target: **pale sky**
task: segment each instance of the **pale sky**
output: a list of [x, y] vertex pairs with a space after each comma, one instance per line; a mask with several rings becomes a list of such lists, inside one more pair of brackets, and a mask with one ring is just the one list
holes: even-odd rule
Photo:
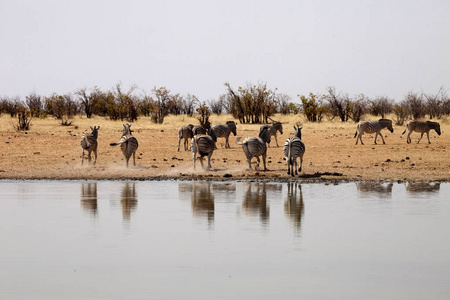
[[387, 96], [399, 101], [410, 91], [436, 93], [440, 87], [450, 88], [450, 0], [335, 0], [229, 0], [225, 1], [205, 0], [142, 0], [128, 1], [106, 0], [0, 0], [0, 96], [23, 97], [33, 92], [46, 97], [53, 93], [66, 94], [81, 88], [99, 87], [108, 91], [121, 81], [124, 89], [136, 85], [149, 95], [153, 87], [165, 87], [173, 93], [196, 95], [201, 101], [215, 99], [227, 91], [223, 83], [229, 82], [234, 89], [247, 84], [267, 83], [268, 87], [298, 100], [297, 94], [325, 93], [327, 87], [334, 86], [336, 90], [353, 96], [362, 93], [370, 97]]

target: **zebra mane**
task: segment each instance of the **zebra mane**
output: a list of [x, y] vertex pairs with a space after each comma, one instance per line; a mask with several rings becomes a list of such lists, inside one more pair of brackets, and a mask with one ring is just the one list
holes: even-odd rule
[[388, 119], [379, 119], [379, 122], [392, 122], [392, 120]]
[[431, 128], [435, 128], [440, 127], [440, 124], [437, 122], [430, 121], [426, 121], [426, 122]]

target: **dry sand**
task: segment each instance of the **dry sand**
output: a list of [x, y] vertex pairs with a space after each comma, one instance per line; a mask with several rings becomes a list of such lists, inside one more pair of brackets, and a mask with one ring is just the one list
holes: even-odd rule
[[[143, 118], [133, 124], [134, 135], [139, 141], [136, 164], [126, 168], [124, 158], [119, 147], [112, 147], [108, 144], [119, 140], [122, 130], [122, 122], [112, 121], [99, 117], [89, 119], [76, 117], [72, 126], [61, 126], [57, 120], [50, 118], [33, 120], [31, 130], [27, 132], [15, 132], [10, 124], [17, 120], [4, 115], [0, 119], [0, 179], [81, 179], [85, 180], [116, 179], [150, 180], [171, 179], [245, 180], [250, 179], [275, 180], [291, 180], [291, 176], [287, 175], [287, 166], [283, 156], [282, 146], [286, 138], [292, 136], [294, 132], [293, 125], [298, 121], [303, 122], [302, 139], [306, 146], [302, 172], [294, 178], [304, 181], [339, 181], [364, 180], [387, 181], [450, 181], [450, 155], [446, 148], [450, 146], [450, 121], [440, 119], [442, 135], [438, 136], [434, 131], [430, 132], [431, 145], [427, 143], [426, 134], [418, 145], [419, 133], [413, 133], [413, 144], [406, 144], [406, 134], [402, 137], [404, 126], [394, 126], [394, 133], [382, 130], [386, 145], [378, 138], [378, 145], [373, 144], [374, 135], [368, 134], [363, 135], [364, 145], [356, 145], [354, 136], [356, 124], [349, 122], [327, 121], [320, 123], [305, 122], [300, 116], [276, 116], [277, 120], [284, 122], [284, 134], [278, 136], [278, 147], [273, 139], [268, 149], [267, 162], [268, 171], [250, 171], [242, 149], [235, 141], [237, 137], [257, 136], [259, 125], [237, 124], [238, 136], [230, 136], [231, 149], [224, 149], [225, 140], [220, 137], [212, 158], [212, 171], [202, 171], [198, 162], [197, 170], [193, 170], [192, 153], [184, 150], [182, 143], [180, 152], [177, 151], [178, 141], [177, 130], [182, 125], [198, 123], [196, 119], [183, 116], [168, 116], [163, 124], [157, 125]], [[81, 164], [80, 138], [83, 132], [90, 131], [89, 126], [101, 125], [99, 133], [98, 160], [96, 165]], [[213, 124], [226, 122], [232, 118], [228, 115], [214, 115], [210, 118]]]

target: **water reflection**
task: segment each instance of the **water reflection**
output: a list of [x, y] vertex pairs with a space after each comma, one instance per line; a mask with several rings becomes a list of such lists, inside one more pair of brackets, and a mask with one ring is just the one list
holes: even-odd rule
[[359, 198], [360, 197], [370, 197], [389, 198], [393, 195], [392, 194], [393, 183], [370, 182], [357, 182], [356, 184]]
[[82, 209], [93, 215], [94, 217], [97, 216], [98, 211], [97, 198], [97, 183], [82, 183], [81, 188], [81, 205]]
[[298, 230], [300, 230], [302, 217], [304, 213], [304, 205], [302, 192], [301, 185], [296, 182], [290, 182], [286, 184], [288, 190], [284, 207], [286, 216], [292, 221], [294, 227]]
[[438, 193], [440, 189], [440, 183], [438, 182], [434, 183], [414, 182], [407, 182], [406, 185], [406, 189], [407, 193], [416, 194], [421, 194]]
[[211, 182], [197, 182], [192, 184], [192, 188], [191, 201], [192, 209], [194, 216], [206, 217], [210, 226], [214, 221], [214, 196], [212, 192], [212, 187]]
[[123, 187], [121, 193], [121, 202], [123, 219], [127, 221], [129, 221], [131, 216], [132, 211], [134, 211], [137, 205], [136, 183], [132, 183], [126, 182]]
[[258, 214], [261, 220], [265, 225], [269, 220], [270, 210], [267, 204], [267, 196], [266, 183], [253, 183], [251, 184], [247, 184], [247, 189], [244, 194], [243, 205], [244, 211], [250, 214]]

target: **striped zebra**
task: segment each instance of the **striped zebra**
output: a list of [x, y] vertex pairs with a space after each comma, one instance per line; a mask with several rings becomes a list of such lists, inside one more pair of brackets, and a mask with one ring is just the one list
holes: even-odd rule
[[419, 143], [422, 138], [424, 133], [427, 133], [428, 143], [431, 144], [429, 136], [430, 129], [434, 129], [438, 135], [441, 135], [440, 126], [440, 124], [436, 122], [428, 121], [424, 122], [416, 121], [409, 121], [406, 125], [405, 129], [402, 135], [408, 130], [407, 139], [407, 143], [411, 143], [411, 139], [410, 136], [413, 131], [421, 133], [421, 135], [417, 143]]
[[226, 141], [225, 142], [225, 148], [230, 148], [229, 139], [230, 133], [233, 133], [235, 137], [236, 135], [236, 123], [233, 121], [227, 121], [226, 125], [221, 124], [217, 124], [212, 127], [217, 137], [224, 137]]
[[262, 126], [260, 129], [259, 137], [247, 137], [241, 143], [239, 137], [236, 141], [237, 145], [242, 145], [243, 150], [247, 158], [250, 170], [253, 170], [251, 163], [251, 159], [256, 156], [257, 162], [256, 167], [259, 167], [260, 161], [259, 156], [262, 156], [263, 160], [264, 167], [264, 171], [267, 171], [266, 164], [267, 145], [265, 144], [270, 142], [270, 137], [269, 126]]
[[190, 124], [189, 125], [179, 128], [178, 133], [178, 139], [179, 137], [178, 144], [178, 151], [180, 151], [180, 145], [181, 139], [184, 139], [184, 150], [187, 151], [189, 147], [189, 139], [192, 139], [193, 137], [193, 133], [192, 129], [194, 128], [194, 125]]
[[360, 140], [362, 145], [364, 145], [363, 141], [362, 140], [362, 135], [365, 133], [376, 133], [374, 143], [377, 144], [376, 141], [379, 134], [383, 141], [383, 144], [385, 144], [384, 138], [380, 132], [382, 129], [387, 128], [392, 134], [393, 132], [392, 121], [388, 119], [381, 119], [377, 121], [364, 121], [360, 122], [357, 124], [357, 128], [354, 137], [357, 137], [356, 144], [358, 144], [358, 139]]
[[125, 156], [126, 163], [126, 167], [128, 168], [129, 162], [130, 157], [133, 156], [133, 163], [134, 167], [136, 165], [135, 158], [135, 154], [138, 147], [138, 143], [137, 139], [133, 136], [132, 135], [131, 124], [123, 124], [123, 133], [121, 138], [118, 142], [112, 143], [110, 143], [111, 146], [115, 146], [120, 144], [120, 147], [124, 156]]
[[[294, 137], [289, 138], [285, 141], [284, 145], [283, 150], [284, 155], [287, 162], [288, 169], [287, 174], [294, 176], [294, 170], [297, 176], [297, 158], [300, 158], [300, 163], [298, 168], [298, 172], [301, 172], [302, 168], [303, 156], [305, 152], [305, 146], [301, 139], [301, 132], [302, 126], [298, 127], [294, 126], [295, 133]], [[295, 164], [295, 169], [294, 167]]]
[[94, 128], [93, 129], [91, 125], [90, 127], [92, 131], [91, 133], [83, 133], [80, 142], [82, 152], [81, 157], [81, 162], [83, 166], [84, 158], [84, 151], [86, 150], [88, 153], [88, 161], [90, 165], [91, 159], [91, 152], [93, 152], [95, 157], [94, 161], [94, 165], [96, 164], [97, 158], [97, 148], [98, 144], [97, 140], [98, 136], [98, 131], [100, 128], [100, 126], [94, 126]]
[[213, 129], [208, 129], [207, 135], [203, 134], [198, 134], [193, 136], [191, 143], [191, 148], [193, 156], [193, 166], [195, 171], [196, 167], [197, 152], [199, 155], [202, 168], [204, 168], [203, 161], [203, 157], [207, 155], [208, 159], [207, 170], [211, 169], [211, 162], [210, 164], [211, 157], [215, 148], [215, 144], [217, 140], [217, 138], [214, 133]]
[[[280, 122], [275, 122], [272, 126], [268, 126], [269, 130], [270, 136], [273, 136], [276, 142], [277, 147], [279, 147], [277, 140], [277, 132], [281, 133], [279, 134], [283, 134], [283, 132], [282, 123]], [[268, 125], [264, 125], [260, 127], [260, 132], [262, 128], [263, 127]], [[270, 139], [268, 143], [270, 144]]]

